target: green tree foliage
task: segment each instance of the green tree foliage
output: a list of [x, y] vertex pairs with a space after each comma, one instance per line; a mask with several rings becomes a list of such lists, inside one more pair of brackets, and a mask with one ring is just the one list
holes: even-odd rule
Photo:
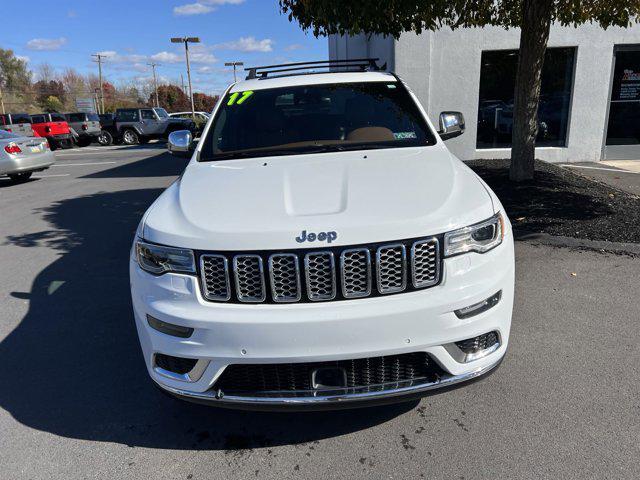
[[65, 102], [66, 93], [64, 85], [62, 82], [55, 80], [51, 80], [47, 81], [43, 80], [39, 80], [33, 85], [33, 89], [36, 96], [36, 100], [38, 104], [43, 105], [45, 104], [49, 97], [53, 96], [63, 103]]
[[0, 48], [0, 85], [2, 105], [5, 107], [6, 111], [10, 111], [14, 108], [22, 105], [28, 101], [28, 97], [25, 101], [25, 93], [30, 89], [31, 83], [31, 73], [28, 69], [25, 61], [17, 58], [14, 54], [12, 50], [5, 50]]
[[310, 30], [317, 36], [333, 34], [348, 35], [362, 32], [389, 35], [397, 38], [404, 32], [413, 31], [418, 33], [448, 27], [453, 29], [463, 27], [501, 26], [505, 28], [522, 28], [515, 100], [511, 178], [516, 181], [533, 179], [533, 163], [542, 67], [551, 23], [556, 22], [565, 26], [576, 26], [586, 22], [596, 23], [605, 28], [612, 26], [626, 27], [640, 20], [640, 0], [384, 0], [279, 0], [281, 10], [292, 20], [297, 21], [304, 30]]
[[16, 92], [28, 88], [31, 83], [31, 73], [28, 69], [25, 61], [17, 58], [12, 50], [5, 50], [0, 48], [0, 87], [10, 92]]
[[64, 107], [63, 103], [58, 97], [51, 95], [45, 99], [41, 106], [45, 112], [61, 112]]

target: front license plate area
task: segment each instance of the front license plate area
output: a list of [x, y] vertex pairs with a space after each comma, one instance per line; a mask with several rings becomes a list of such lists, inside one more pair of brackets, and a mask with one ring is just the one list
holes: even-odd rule
[[336, 367], [324, 367], [312, 371], [312, 387], [316, 389], [347, 388], [347, 377], [345, 369]]

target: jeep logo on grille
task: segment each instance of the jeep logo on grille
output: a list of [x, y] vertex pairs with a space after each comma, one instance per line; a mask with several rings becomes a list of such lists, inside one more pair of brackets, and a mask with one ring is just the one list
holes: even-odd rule
[[312, 242], [316, 241], [331, 243], [337, 239], [337, 232], [333, 231], [313, 233], [314, 232], [308, 232], [304, 229], [299, 236], [294, 239], [299, 243]]

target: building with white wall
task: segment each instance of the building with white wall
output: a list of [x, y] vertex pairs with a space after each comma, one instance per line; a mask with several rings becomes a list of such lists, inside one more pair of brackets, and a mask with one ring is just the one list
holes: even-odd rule
[[[448, 142], [449, 148], [462, 159], [509, 157], [513, 107], [513, 95], [520, 30], [488, 27], [456, 30], [445, 29], [421, 34], [405, 33], [397, 40], [390, 37], [360, 35], [352, 37], [330, 36], [329, 41], [330, 59], [377, 57], [401, 77], [416, 94], [433, 120], [437, 120], [440, 111], [461, 111], [465, 116], [467, 127], [465, 134]], [[543, 75], [536, 156], [547, 161], [558, 162], [596, 161], [604, 159], [640, 159], [640, 24], [627, 29], [617, 28], [603, 29], [589, 24], [577, 28], [552, 26]]]

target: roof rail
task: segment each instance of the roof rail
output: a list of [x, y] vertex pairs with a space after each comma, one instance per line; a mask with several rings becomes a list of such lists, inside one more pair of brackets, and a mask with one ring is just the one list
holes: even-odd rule
[[359, 58], [355, 59], [335, 60], [329, 60], [302, 62], [251, 67], [244, 69], [248, 72], [246, 80], [261, 78], [260, 79], [268, 78], [269, 74], [288, 72], [283, 75], [311, 74], [317, 72], [301, 72], [301, 71], [315, 68], [330, 69], [336, 67], [341, 69], [351, 69], [351, 71], [377, 71], [386, 70], [386, 63], [380, 67], [377, 63], [378, 58]]

